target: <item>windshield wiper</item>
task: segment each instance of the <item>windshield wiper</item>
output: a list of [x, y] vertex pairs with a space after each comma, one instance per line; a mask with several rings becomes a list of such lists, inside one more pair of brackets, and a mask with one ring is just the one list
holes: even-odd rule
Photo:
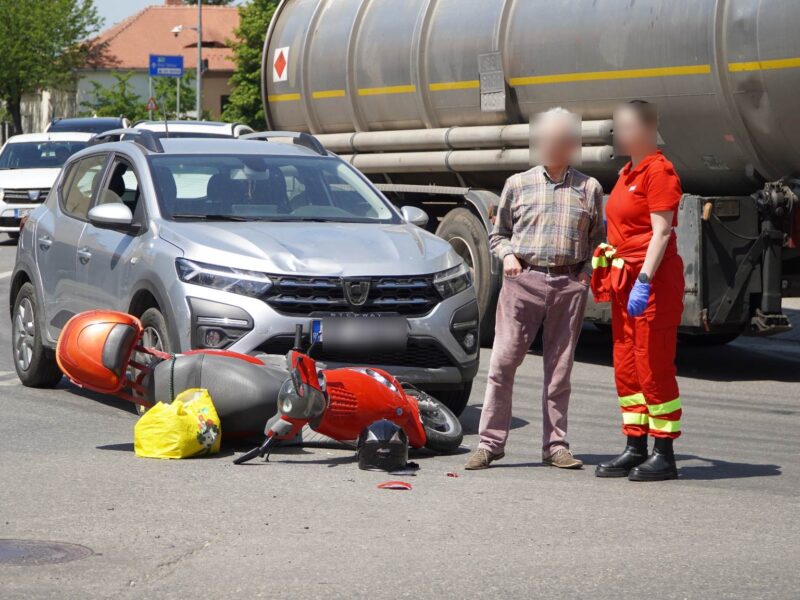
[[173, 219], [191, 220], [212, 221], [247, 222], [257, 220], [257, 218], [252, 218], [234, 215], [216, 214], [202, 214], [181, 213], [177, 214], [172, 214]]

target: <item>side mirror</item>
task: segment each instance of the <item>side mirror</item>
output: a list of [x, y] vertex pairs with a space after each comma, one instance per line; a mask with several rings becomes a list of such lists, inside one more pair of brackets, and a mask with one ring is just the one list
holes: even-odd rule
[[131, 211], [125, 204], [118, 202], [102, 204], [93, 207], [87, 214], [89, 222], [98, 227], [103, 228], [113, 228], [111, 229], [130, 227], [133, 222], [133, 216]]
[[418, 207], [410, 206], [405, 206], [401, 208], [401, 213], [405, 220], [410, 223], [419, 227], [423, 228], [427, 225], [429, 218], [426, 212]]

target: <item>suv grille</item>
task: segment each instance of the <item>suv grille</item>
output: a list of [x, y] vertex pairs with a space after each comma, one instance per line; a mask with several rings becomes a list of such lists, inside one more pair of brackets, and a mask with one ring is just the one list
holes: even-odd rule
[[[313, 359], [325, 362], [351, 364], [363, 366], [397, 366], [423, 368], [438, 368], [455, 366], [454, 362], [436, 340], [421, 338], [408, 338], [406, 350], [382, 352], [361, 353], [357, 351], [352, 353], [342, 352], [325, 352], [324, 345], [314, 347], [311, 353]], [[258, 350], [267, 354], [282, 355], [292, 349], [294, 340], [292, 336], [277, 336], [269, 340], [260, 346]]]
[[[332, 277], [277, 276], [273, 278], [273, 285], [264, 300], [278, 312], [294, 315], [308, 315], [315, 312], [325, 313], [348, 312], [372, 312], [395, 313], [407, 316], [420, 316], [426, 314], [440, 302], [440, 298], [433, 284], [433, 276], [397, 277], [381, 277], [344, 279]], [[352, 282], [369, 282], [369, 290], [366, 300], [360, 305], [352, 303], [346, 297], [344, 286]], [[350, 300], [357, 294], [350, 293]]]
[[[4, 201], [9, 204], [27, 204], [44, 202], [50, 190], [49, 188], [42, 188], [40, 189], [23, 190], [17, 189], [6, 189], [4, 193]], [[38, 197], [33, 200], [28, 196], [29, 192], [38, 192]]]

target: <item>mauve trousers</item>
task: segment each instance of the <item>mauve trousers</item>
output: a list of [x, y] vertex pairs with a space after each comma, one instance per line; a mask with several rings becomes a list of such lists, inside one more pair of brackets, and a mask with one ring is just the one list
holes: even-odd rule
[[[528, 351], [540, 327], [543, 326], [543, 363], [544, 373], [542, 398], [543, 426], [542, 452], [545, 459], [561, 448], [570, 448], [566, 438], [568, 419], [567, 415], [571, 388], [570, 379], [576, 347], [582, 324], [589, 288], [572, 275], [554, 275], [527, 269], [514, 278], [505, 277], [499, 297], [496, 318], [495, 338], [490, 362], [487, 387], [479, 426], [480, 446], [495, 454], [503, 451], [508, 437], [512, 414], [512, 396], [515, 373]], [[525, 389], [526, 396], [531, 392]]]

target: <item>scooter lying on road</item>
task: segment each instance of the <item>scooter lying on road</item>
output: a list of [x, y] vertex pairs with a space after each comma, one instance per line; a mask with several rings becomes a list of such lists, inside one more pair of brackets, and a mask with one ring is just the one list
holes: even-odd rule
[[[385, 371], [365, 367], [318, 370], [316, 362], [298, 349], [287, 353], [287, 369], [245, 354], [215, 350], [195, 350], [175, 355], [142, 345], [142, 325], [136, 317], [115, 311], [97, 310], [75, 315], [63, 328], [57, 344], [56, 357], [61, 370], [76, 384], [87, 389], [116, 396], [147, 409], [159, 400], [171, 401], [178, 393], [191, 388], [208, 389], [220, 418], [224, 439], [256, 437], [267, 422], [267, 440], [263, 446], [237, 459], [237, 464], [265, 454], [275, 441], [293, 439], [306, 423], [316, 432], [339, 442], [354, 442], [364, 427], [384, 417], [403, 427], [413, 448], [425, 447], [438, 452], [451, 452], [458, 448], [463, 438], [462, 428], [456, 416], [438, 400], [409, 386], [405, 387]], [[299, 325], [295, 338], [295, 349], [300, 347], [302, 329]]]
[[442, 453], [453, 453], [461, 444], [463, 433], [459, 420], [445, 405], [428, 394], [409, 386], [404, 386], [390, 374], [378, 368], [354, 367], [318, 370], [316, 362], [299, 350], [302, 330], [298, 325], [295, 337], [295, 349], [286, 354], [290, 377], [283, 383], [278, 396], [278, 413], [267, 423], [265, 443], [234, 460], [234, 464], [241, 464], [258, 457], [266, 457], [276, 441], [293, 439], [307, 425], [314, 431], [336, 441], [351, 442], [357, 439], [362, 430], [376, 421], [386, 419], [395, 423], [406, 432], [410, 448], [425, 448]]

